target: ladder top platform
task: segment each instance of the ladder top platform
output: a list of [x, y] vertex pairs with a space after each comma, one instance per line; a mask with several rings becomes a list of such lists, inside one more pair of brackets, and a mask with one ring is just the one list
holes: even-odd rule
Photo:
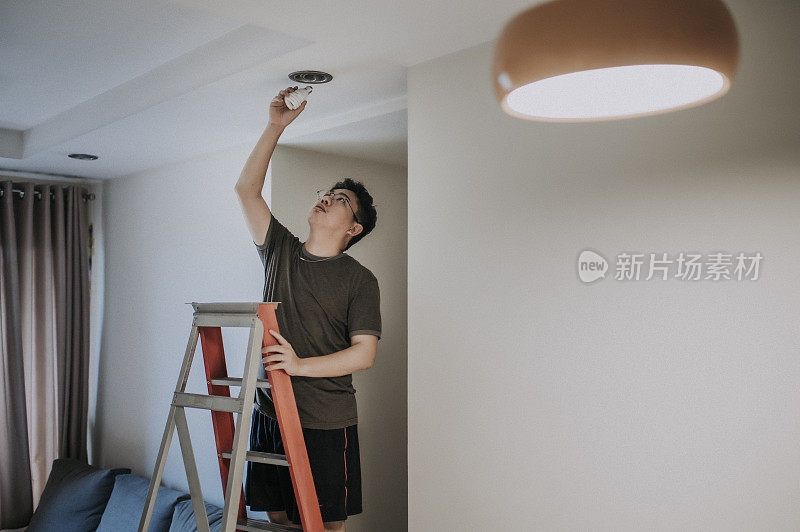
[[257, 315], [260, 304], [268, 303], [277, 305], [281, 302], [213, 302], [207, 303], [185, 302], [193, 306], [195, 313], [235, 313], [250, 314]]

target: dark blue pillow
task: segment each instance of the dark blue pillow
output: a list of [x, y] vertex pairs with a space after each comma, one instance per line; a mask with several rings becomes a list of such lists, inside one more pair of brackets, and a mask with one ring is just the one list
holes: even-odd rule
[[106, 469], [96, 468], [76, 459], [61, 458], [54, 460], [49, 477], [41, 496], [38, 506], [33, 514], [27, 532], [52, 531], [57, 530], [61, 532], [84, 532], [94, 530], [98, 525], [114, 486], [115, 476], [132, 472], [129, 468]]
[[[168, 532], [198, 532], [191, 499], [185, 499], [178, 502], [175, 506], [171, 524]], [[208, 518], [211, 531], [220, 531], [222, 526], [222, 519], [223, 509], [210, 503], [205, 503], [206, 511]]]
[[[128, 530], [137, 530], [148, 494], [150, 481], [143, 477], [133, 474], [117, 475], [113, 489], [96, 532], [118, 532]], [[164, 486], [160, 486], [157, 493], [148, 532], [168, 532], [171, 523], [174, 506], [178, 501], [189, 497], [189, 494], [174, 490]]]

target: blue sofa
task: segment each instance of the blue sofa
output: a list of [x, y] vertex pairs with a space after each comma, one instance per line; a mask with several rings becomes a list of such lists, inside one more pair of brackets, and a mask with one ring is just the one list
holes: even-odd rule
[[[96, 530], [100, 532], [121, 532], [137, 530], [149, 487], [149, 479], [133, 474], [128, 468], [99, 469], [74, 459], [58, 459], [53, 462], [52, 469], [38, 505], [27, 527], [1, 532], [84, 532]], [[148, 532], [197, 532], [190, 494], [160, 486]], [[211, 530], [221, 530], [222, 508], [205, 503]]]

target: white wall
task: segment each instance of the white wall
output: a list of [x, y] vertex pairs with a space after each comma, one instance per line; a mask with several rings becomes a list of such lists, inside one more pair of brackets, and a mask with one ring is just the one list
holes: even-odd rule
[[[263, 268], [245, 223], [233, 187], [260, 132], [255, 132], [252, 143], [107, 182], [104, 187], [105, 259], [105, 311], [98, 381], [95, 463], [105, 467], [131, 467], [136, 474], [151, 476], [191, 326], [193, 309], [186, 302], [235, 301], [260, 301], [264, 279]], [[347, 252], [372, 269], [381, 285], [383, 329], [377, 361], [370, 371], [353, 376], [358, 398], [365, 513], [348, 519], [348, 530], [374, 530], [364, 524], [392, 522], [405, 529], [406, 446], [405, 345], [406, 286], [405, 271], [405, 245], [406, 169], [348, 160], [348, 171], [361, 173], [376, 201], [386, 205], [373, 233]], [[206, 500], [222, 507], [223, 499], [209, 412], [187, 409], [193, 446]], [[222, 328], [230, 375], [241, 375], [247, 335], [245, 330]], [[310, 209], [315, 189], [309, 180], [309, 195], [295, 204], [271, 200], [269, 182], [265, 185], [264, 198], [294, 231], [306, 229], [288, 214]], [[166, 486], [188, 491], [178, 442], [175, 434], [163, 479]], [[187, 388], [190, 392], [207, 393], [201, 352], [198, 346]], [[308, 168], [335, 167], [343, 161], [340, 157], [305, 155]], [[284, 150], [279, 144], [272, 162]], [[401, 530], [387, 524], [383, 530]]]
[[[489, 530], [797, 530], [800, 526], [800, 423], [800, 334], [800, 246], [796, 245], [800, 215], [800, 161], [797, 154], [800, 75], [796, 52], [798, 9], [792, 2], [736, 2], [734, 12], [742, 34], [743, 58], [731, 94], [703, 107], [655, 117], [591, 124], [536, 123], [503, 115], [490, 86], [491, 42], [412, 67], [409, 73], [409, 531]], [[589, 286], [578, 281], [575, 258], [586, 247], [597, 249], [613, 262], [617, 253], [760, 252], [764, 256], [758, 281], [616, 281], [612, 276]]]
[[[97, 463], [106, 467], [131, 467], [135, 473], [148, 477], [152, 473], [192, 322], [192, 308], [187, 301], [260, 301], [263, 271], [232, 188], [251, 147], [243, 146], [107, 182], [104, 187], [105, 263], [105, 309], [99, 365], [97, 415]], [[187, 409], [194, 448], [207, 500], [219, 504], [223, 501], [209, 413]], [[245, 330], [223, 328], [228, 362], [239, 360], [228, 368], [231, 375], [241, 374], [246, 338]], [[177, 439], [174, 435], [164, 478], [165, 485], [188, 490]], [[187, 392], [207, 393], [199, 347], [190, 374]]]

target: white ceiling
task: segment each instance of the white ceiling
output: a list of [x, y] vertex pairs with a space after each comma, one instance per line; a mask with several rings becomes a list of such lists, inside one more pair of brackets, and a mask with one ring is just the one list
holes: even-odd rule
[[[283, 144], [407, 165], [406, 70], [410, 66], [497, 38], [508, 17], [536, 2], [510, 1], [465, 3], [450, 0], [436, 2], [372, 0], [269, 2], [261, 0], [138, 0], [134, 2], [119, 0], [0, 2], [0, 169], [108, 179], [245, 143], [254, 145], [267, 123], [269, 101], [283, 87], [298, 85], [287, 77], [294, 70], [320, 70], [333, 74], [333, 82], [316, 86], [304, 111], [280, 137]], [[66, 155], [75, 152], [99, 155], [96, 161], [72, 160]]]

